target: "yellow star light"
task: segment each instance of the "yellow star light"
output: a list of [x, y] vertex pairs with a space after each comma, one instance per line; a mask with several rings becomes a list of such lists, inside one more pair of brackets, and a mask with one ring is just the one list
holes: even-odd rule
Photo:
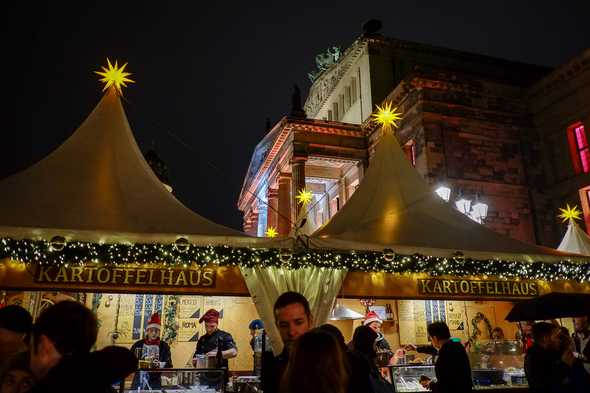
[[117, 92], [122, 95], [122, 87], [127, 87], [126, 83], [134, 83], [136, 82], [126, 77], [131, 76], [131, 73], [125, 71], [126, 63], [119, 68], [117, 60], [113, 66], [107, 57], [107, 67], [102, 66], [102, 71], [95, 71], [95, 73], [103, 77], [100, 81], [105, 83], [103, 90], [104, 91], [113, 85]]
[[275, 238], [278, 234], [277, 230], [273, 227], [271, 226], [270, 228], [269, 226], [265, 234], [267, 238]]
[[577, 206], [571, 207], [567, 203], [565, 209], [561, 208], [558, 209], [562, 212], [561, 213], [558, 217], [563, 219], [562, 222], [565, 222], [569, 220], [580, 220], [582, 212], [580, 210], [579, 211]]
[[396, 128], [399, 126], [397, 123], [401, 118], [401, 112], [397, 112], [397, 107], [392, 108], [391, 102], [387, 102], [381, 107], [377, 105], [377, 113], [372, 114], [373, 120], [374, 122], [383, 127], [392, 126]]
[[312, 197], [312, 192], [305, 189], [301, 189], [298, 193], [296, 197], [297, 202], [302, 205], [307, 205], [312, 200], [313, 196]]

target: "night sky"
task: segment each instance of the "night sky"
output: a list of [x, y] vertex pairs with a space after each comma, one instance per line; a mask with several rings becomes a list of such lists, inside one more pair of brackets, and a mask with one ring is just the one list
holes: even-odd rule
[[241, 229], [241, 216], [235, 205], [254, 146], [263, 136], [267, 116], [274, 123], [289, 111], [292, 84], [299, 84], [305, 98], [309, 84], [306, 74], [315, 67], [314, 56], [333, 45], [346, 48], [360, 35], [362, 23], [371, 18], [383, 20], [383, 35], [529, 63], [553, 66], [561, 64], [590, 46], [590, 1], [487, 1], [416, 1], [279, 1], [264, 3], [249, 1], [134, 2], [118, 1], [64, 3], [55, 0], [46, 4], [27, 2], [23, 5], [2, 5], [2, 80], [6, 102], [2, 107], [2, 150], [0, 156], [0, 178], [23, 169], [44, 157], [66, 139], [81, 123], [101, 98], [101, 86], [93, 72], [106, 62], [106, 57], [126, 61], [136, 83], [125, 90], [127, 116], [144, 153], [154, 142], [158, 152], [167, 165], [176, 196], [189, 207], [206, 217], [228, 226]]

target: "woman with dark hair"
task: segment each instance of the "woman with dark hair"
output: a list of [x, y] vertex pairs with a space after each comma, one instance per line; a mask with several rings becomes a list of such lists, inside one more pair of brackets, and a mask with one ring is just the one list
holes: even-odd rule
[[351, 343], [351, 348], [353, 355], [357, 357], [360, 361], [355, 367], [355, 374], [358, 373], [358, 380], [362, 380], [368, 388], [364, 390], [365, 392], [380, 393], [394, 392], [393, 386], [382, 377], [376, 363], [377, 354], [376, 349], [376, 341], [378, 338], [378, 333], [374, 331], [371, 327], [364, 325], [356, 328], [353, 335], [353, 339]]
[[342, 348], [333, 335], [321, 329], [313, 329], [298, 338], [290, 355], [289, 362], [281, 384], [283, 393], [344, 393], [348, 392], [349, 374], [348, 365]]

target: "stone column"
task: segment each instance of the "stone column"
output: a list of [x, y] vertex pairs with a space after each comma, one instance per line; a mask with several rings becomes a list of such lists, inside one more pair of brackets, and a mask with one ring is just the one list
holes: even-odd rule
[[338, 197], [339, 195], [339, 203], [338, 210], [341, 209], [346, 202], [348, 198], [347, 180], [345, 175], [340, 177], [338, 186], [339, 188]]
[[279, 175], [278, 186], [278, 198], [277, 230], [280, 236], [286, 236], [290, 233], [291, 225], [291, 178], [290, 174], [282, 173]]
[[296, 197], [298, 193], [306, 188], [305, 179], [305, 163], [308, 158], [300, 157], [293, 157], [291, 161], [292, 173], [292, 203], [294, 207], [295, 218], [298, 217], [302, 206], [297, 203]]
[[247, 233], [253, 236], [257, 236], [258, 224], [258, 213], [253, 211], [249, 211], [245, 217], [244, 230]]
[[267, 196], [268, 203], [267, 212], [267, 228], [272, 227], [276, 229], [278, 228], [278, 216], [279, 218], [278, 211], [279, 208], [278, 203], [278, 197], [279, 193], [278, 189], [269, 188]]

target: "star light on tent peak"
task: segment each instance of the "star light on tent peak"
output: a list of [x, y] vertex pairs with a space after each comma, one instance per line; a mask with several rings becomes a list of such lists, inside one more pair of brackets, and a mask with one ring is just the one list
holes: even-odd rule
[[103, 91], [107, 90], [109, 87], [113, 86], [118, 93], [122, 95], [122, 87], [127, 87], [127, 83], [136, 83], [127, 77], [132, 74], [124, 71], [128, 63], [123, 64], [120, 68], [118, 65], [118, 61], [115, 61], [114, 66], [107, 57], [107, 67], [101, 65], [102, 71], [94, 71], [97, 75], [104, 77], [99, 81], [105, 83]]
[[383, 127], [392, 126], [396, 128], [399, 127], [397, 122], [402, 119], [401, 112], [397, 112], [398, 107], [392, 107], [391, 102], [386, 102], [381, 106], [377, 105], [377, 112], [372, 115], [374, 122]]
[[298, 193], [296, 197], [297, 202], [302, 205], [307, 205], [312, 200], [313, 196], [311, 191], [305, 189], [301, 189]]
[[565, 222], [569, 220], [580, 220], [582, 212], [581, 212], [575, 204], [573, 208], [568, 205], [570, 204], [566, 204], [566, 208], [558, 208], [561, 212], [561, 214], [557, 217], [562, 218], [562, 222]]

